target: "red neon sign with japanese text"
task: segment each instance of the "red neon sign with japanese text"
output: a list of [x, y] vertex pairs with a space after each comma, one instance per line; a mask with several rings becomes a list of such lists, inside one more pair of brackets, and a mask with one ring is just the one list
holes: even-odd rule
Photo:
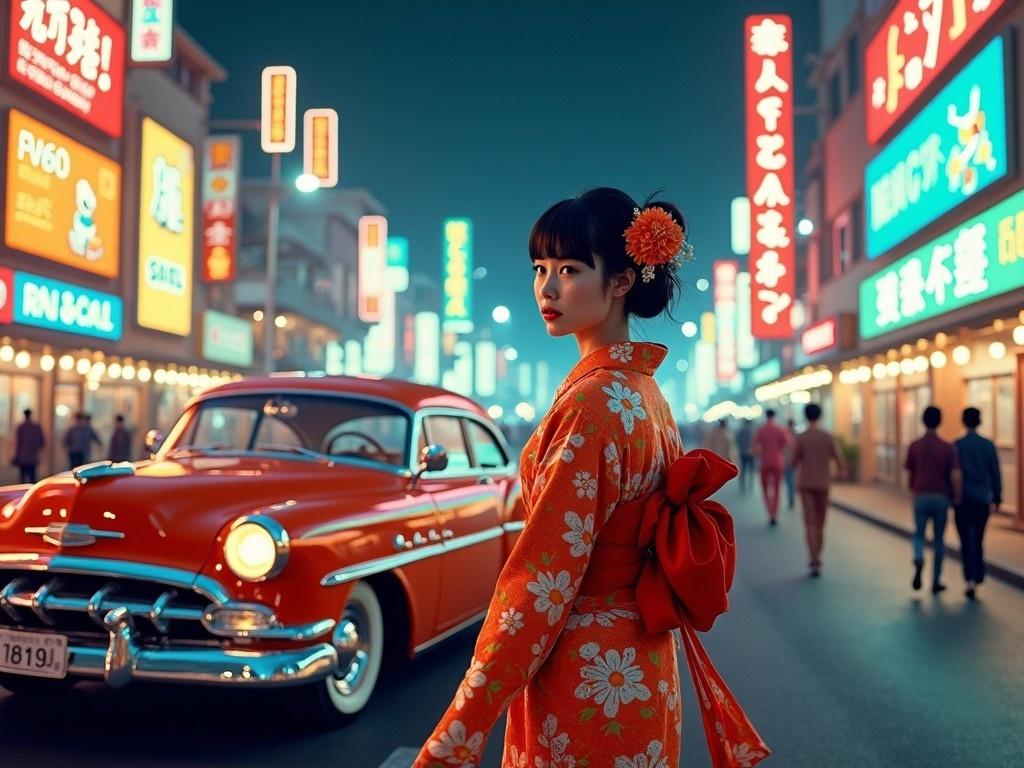
[[759, 15], [746, 17], [745, 32], [747, 185], [751, 216], [751, 236], [749, 267], [752, 282], [751, 297], [751, 325], [754, 338], [784, 340], [792, 338], [793, 330], [790, 317], [795, 291], [794, 196], [792, 22], [786, 15]]
[[724, 260], [713, 262], [713, 290], [716, 324], [716, 378], [721, 384], [730, 382], [737, 376], [737, 329], [736, 316], [738, 267], [736, 261]]
[[72, 0], [66, 3], [48, 3], [43, 0], [12, 0], [9, 4], [10, 25], [9, 46], [9, 74], [16, 81], [113, 137], [120, 138], [122, 129], [125, 53], [125, 32], [118, 22], [89, 0]]
[[867, 47], [865, 53], [866, 115], [866, 132], [869, 143], [874, 144], [909, 108], [921, 94], [996, 12], [1004, 4], [1004, 0], [899, 0]]
[[804, 354], [810, 356], [829, 350], [836, 346], [838, 342], [838, 322], [836, 317], [832, 316], [810, 326], [805, 330], [801, 338], [801, 346]]

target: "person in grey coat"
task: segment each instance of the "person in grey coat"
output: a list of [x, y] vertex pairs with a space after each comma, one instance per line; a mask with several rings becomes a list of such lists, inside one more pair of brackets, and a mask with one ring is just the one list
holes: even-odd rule
[[74, 425], [65, 432], [64, 442], [69, 458], [69, 468], [73, 469], [90, 461], [91, 446], [94, 442], [98, 446], [102, 446], [101, 440], [91, 425], [89, 416], [84, 413], [78, 413]]
[[984, 580], [985, 572], [983, 541], [989, 515], [997, 512], [1002, 502], [1002, 487], [1001, 472], [997, 453], [993, 442], [979, 435], [977, 430], [981, 423], [981, 414], [977, 408], [969, 407], [963, 411], [962, 421], [967, 430], [966, 434], [954, 442], [962, 474], [962, 486], [961, 501], [955, 508], [955, 522], [960, 537], [964, 577], [967, 585], [965, 595], [971, 600], [975, 599], [977, 586]]

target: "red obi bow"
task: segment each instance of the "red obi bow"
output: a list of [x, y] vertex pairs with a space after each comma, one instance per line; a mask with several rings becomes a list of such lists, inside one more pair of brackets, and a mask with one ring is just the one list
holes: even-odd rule
[[669, 467], [665, 486], [645, 498], [637, 544], [654, 552], [642, 569], [636, 589], [637, 604], [648, 633], [655, 633], [680, 628], [691, 674], [701, 703], [701, 713], [714, 768], [747, 768], [760, 762], [771, 754], [716, 670], [694, 631], [709, 631], [717, 617], [728, 609], [727, 593], [733, 582], [736, 553], [733, 521], [723, 505], [708, 498], [739, 474], [735, 466], [709, 450], [697, 449], [684, 454]]

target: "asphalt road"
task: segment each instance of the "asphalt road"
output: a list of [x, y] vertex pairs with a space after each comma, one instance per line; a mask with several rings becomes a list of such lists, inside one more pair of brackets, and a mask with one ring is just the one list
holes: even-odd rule
[[[739, 574], [732, 593], [732, 609], [705, 639], [710, 654], [776, 755], [764, 765], [792, 768], [996, 767], [1022, 764], [1024, 737], [1024, 592], [993, 581], [984, 585], [977, 604], [964, 600], [958, 561], [947, 560], [947, 592], [938, 598], [910, 591], [909, 542], [833, 510], [828, 521], [824, 574], [820, 580], [807, 579], [799, 514], [783, 510], [779, 528], [768, 528], [758, 503], [727, 493], [724, 498], [736, 514], [740, 546]], [[132, 688], [116, 693], [92, 683], [38, 708], [29, 708], [0, 692], [0, 767], [273, 766], [379, 768], [397, 748], [417, 746], [446, 706], [471, 654], [475, 630], [468, 630], [424, 656], [377, 697], [356, 724], [337, 732], [317, 733], [296, 722], [279, 696], [190, 689]], [[688, 679], [684, 671], [684, 767], [710, 765]], [[501, 728], [492, 734], [483, 768], [498, 768]]]

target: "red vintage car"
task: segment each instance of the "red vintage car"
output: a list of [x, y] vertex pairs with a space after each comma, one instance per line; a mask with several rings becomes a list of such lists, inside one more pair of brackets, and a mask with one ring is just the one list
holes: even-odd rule
[[152, 459], [134, 464], [99, 462], [25, 486], [0, 488], [0, 684], [16, 693], [50, 693], [81, 679], [102, 679], [115, 688], [136, 680], [235, 686], [288, 686], [329, 724], [340, 724], [358, 713], [369, 701], [383, 663], [413, 656], [482, 618], [501, 567], [524, 524], [518, 473], [503, 437], [476, 403], [445, 390], [396, 380], [278, 375], [230, 383], [194, 398], [166, 438], [150, 433]]

